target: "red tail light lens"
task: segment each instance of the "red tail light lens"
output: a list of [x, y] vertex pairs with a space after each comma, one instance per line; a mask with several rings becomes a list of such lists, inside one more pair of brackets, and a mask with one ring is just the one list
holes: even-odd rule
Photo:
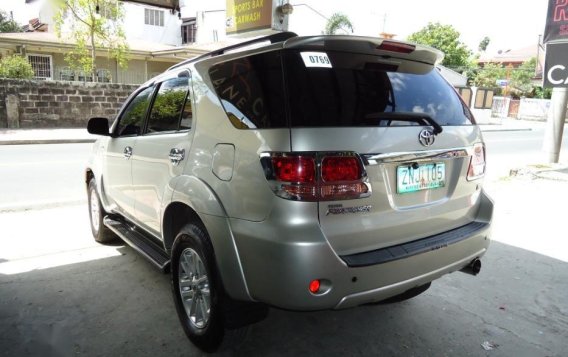
[[313, 157], [301, 156], [283, 156], [279, 157], [273, 157], [272, 160], [274, 169], [275, 177], [278, 181], [302, 183], [313, 183], [315, 180], [315, 161]]
[[361, 160], [355, 153], [309, 153], [303, 154], [279, 153], [267, 153], [262, 155], [261, 162], [267, 179], [276, 195], [286, 199], [302, 201], [328, 201], [354, 199], [366, 197], [370, 194], [370, 187], [366, 180], [366, 173]]
[[400, 53], [412, 53], [416, 48], [414, 45], [385, 40], [376, 48], [380, 50]]
[[474, 180], [480, 178], [484, 176], [486, 166], [485, 155], [485, 148], [482, 143], [478, 143], [474, 145], [473, 152], [468, 169], [467, 180], [469, 181]]
[[342, 157], [337, 156], [333, 157], [326, 157], [322, 160], [322, 164], [321, 168], [323, 181], [327, 182], [348, 181], [354, 181], [361, 178], [362, 170], [358, 159], [354, 157]]

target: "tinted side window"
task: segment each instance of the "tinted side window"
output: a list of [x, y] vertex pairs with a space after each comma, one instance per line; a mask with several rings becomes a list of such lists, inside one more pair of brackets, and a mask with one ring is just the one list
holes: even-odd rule
[[181, 116], [180, 126], [180, 130], [184, 130], [191, 129], [192, 125], [193, 114], [192, 109], [192, 104], [191, 95], [189, 94], [188, 93], [185, 103]]
[[182, 111], [188, 92], [188, 77], [181, 77], [167, 80], [161, 83], [150, 113], [147, 131], [147, 133], [169, 131], [175, 131], [179, 129], [180, 119]]
[[130, 135], [139, 135], [142, 131], [143, 126], [150, 98], [153, 91], [153, 87], [149, 87], [139, 93], [129, 104], [123, 113], [119, 121], [117, 129], [117, 134], [121, 136]]
[[281, 56], [281, 51], [274, 51], [228, 61], [215, 65], [209, 70], [209, 75], [216, 91], [231, 122], [236, 128], [243, 129], [249, 128], [255, 129], [287, 127], [285, 109], [285, 99], [283, 87]]

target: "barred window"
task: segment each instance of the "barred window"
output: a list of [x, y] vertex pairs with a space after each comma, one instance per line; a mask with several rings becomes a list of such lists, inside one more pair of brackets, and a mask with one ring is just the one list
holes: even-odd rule
[[52, 79], [52, 60], [51, 56], [47, 55], [39, 55], [31, 54], [27, 56], [30, 63], [34, 72], [34, 78], [44, 80], [48, 79]]
[[145, 9], [145, 24], [148, 25], [159, 26], [163, 27], [164, 25], [164, 11], [160, 10], [149, 9]]
[[186, 44], [193, 43], [196, 41], [196, 34], [197, 30], [195, 18], [194, 18], [187, 21], [184, 21], [181, 27], [182, 40], [182, 44]]

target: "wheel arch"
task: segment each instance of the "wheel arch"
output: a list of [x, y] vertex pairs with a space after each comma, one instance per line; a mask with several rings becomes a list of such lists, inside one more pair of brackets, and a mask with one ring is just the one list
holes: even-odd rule
[[232, 299], [244, 301], [253, 301], [248, 290], [237, 247], [231, 230], [230, 223], [223, 206], [215, 193], [207, 184], [195, 177], [189, 176], [179, 176], [175, 181], [170, 183], [169, 187], [175, 188], [172, 193], [172, 200], [162, 209], [162, 237], [165, 249], [170, 255], [178, 233], [184, 225], [191, 223], [201, 225], [208, 235], [212, 245], [217, 265], [225, 291]]

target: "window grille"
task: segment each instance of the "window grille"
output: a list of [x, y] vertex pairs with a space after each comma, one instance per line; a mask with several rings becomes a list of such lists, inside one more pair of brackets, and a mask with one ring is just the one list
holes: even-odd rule
[[193, 43], [196, 41], [196, 33], [197, 29], [195, 20], [194, 19], [183, 23], [181, 27], [182, 40], [182, 44], [186, 44]]
[[51, 56], [47, 55], [32, 55], [28, 55], [28, 60], [30, 63], [34, 72], [34, 78], [44, 80], [48, 79], [52, 79], [52, 60]]
[[145, 24], [148, 25], [159, 26], [163, 27], [164, 25], [164, 11], [151, 9], [145, 9]]
[[93, 82], [93, 80], [92, 73], [83, 71], [79, 71], [81, 72], [78, 72], [77, 80], [79, 81], [86, 82]]
[[67, 81], [74, 81], [75, 79], [75, 74], [73, 70], [68, 67], [64, 67], [60, 69], [60, 80]]
[[111, 74], [109, 70], [105, 69], [97, 69], [97, 81], [101, 83], [110, 83], [111, 78]]

